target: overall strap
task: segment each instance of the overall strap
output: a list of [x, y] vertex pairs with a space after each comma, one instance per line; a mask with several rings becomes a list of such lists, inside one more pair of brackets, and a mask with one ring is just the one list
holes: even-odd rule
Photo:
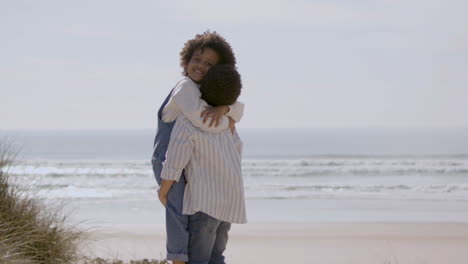
[[162, 104], [159, 110], [158, 111], [158, 119], [161, 120], [162, 118], [162, 112], [164, 108], [168, 102], [175, 88], [173, 88], [168, 95]]
[[162, 112], [164, 108], [168, 102], [176, 86], [177, 87], [181, 81], [182, 81], [184, 80], [180, 80], [174, 87], [170, 92], [168, 96], [166, 98], [162, 104], [158, 112], [158, 119], [161, 120], [162, 120]]

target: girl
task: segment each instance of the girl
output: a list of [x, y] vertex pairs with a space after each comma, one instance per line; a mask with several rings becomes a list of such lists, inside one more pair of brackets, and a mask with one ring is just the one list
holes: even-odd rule
[[[207, 31], [197, 35], [192, 39], [186, 42], [180, 54], [180, 62], [185, 78], [178, 82], [161, 106], [158, 112], [158, 127], [155, 139], [152, 160], [153, 170], [158, 184], [162, 184], [161, 173], [174, 122], [180, 114], [185, 115], [194, 126], [208, 132], [216, 133], [229, 128], [229, 117], [236, 122], [239, 122], [243, 114], [244, 104], [237, 102], [231, 106], [224, 105], [215, 107], [211, 107], [200, 98], [200, 93], [198, 84], [203, 78], [211, 67], [217, 64], [227, 64], [235, 67], [236, 60], [230, 44], [216, 32]], [[186, 180], [183, 172], [179, 181], [173, 184], [171, 189], [161, 201], [166, 206], [167, 259], [176, 264], [181, 264], [188, 261], [188, 244], [189, 240], [188, 221], [188, 216], [182, 214], [183, 198]], [[205, 122], [211, 118], [210, 122]]]

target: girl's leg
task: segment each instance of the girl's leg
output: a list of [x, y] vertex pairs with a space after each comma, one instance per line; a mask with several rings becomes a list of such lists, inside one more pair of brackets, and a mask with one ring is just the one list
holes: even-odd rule
[[167, 248], [167, 259], [173, 261], [174, 264], [181, 264], [188, 261], [188, 245], [189, 241], [188, 220], [188, 216], [182, 214], [184, 192], [186, 183], [185, 177], [183, 174], [178, 182], [174, 183], [167, 195], [168, 200], [166, 208], [166, 222], [167, 242], [166, 246]]

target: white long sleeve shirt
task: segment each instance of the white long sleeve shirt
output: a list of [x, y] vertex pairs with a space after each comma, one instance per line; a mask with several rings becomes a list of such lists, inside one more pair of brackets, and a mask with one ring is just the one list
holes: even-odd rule
[[[229, 127], [229, 119], [225, 116], [222, 118], [218, 127], [209, 127], [209, 121], [203, 124], [203, 118], [200, 117], [201, 112], [203, 112], [208, 105], [205, 101], [201, 99], [201, 93], [198, 86], [194, 81], [187, 77], [178, 82], [168, 102], [162, 112], [162, 120], [165, 122], [171, 122], [177, 119], [180, 114], [184, 114], [192, 123], [196, 127], [208, 132], [218, 132], [225, 130]], [[230, 110], [226, 115], [231, 117], [235, 122], [239, 122], [243, 115], [244, 108], [244, 104], [237, 102], [230, 106]]]
[[247, 223], [245, 204], [244, 189], [241, 167], [241, 159], [242, 143], [237, 132], [233, 136], [229, 129], [216, 133], [205, 132], [197, 128], [183, 115], [179, 115], [173, 129], [161, 175], [161, 179], [178, 181], [184, 168], [187, 181], [183, 203], [183, 214], [190, 215], [200, 211], [220, 220], [232, 223]]

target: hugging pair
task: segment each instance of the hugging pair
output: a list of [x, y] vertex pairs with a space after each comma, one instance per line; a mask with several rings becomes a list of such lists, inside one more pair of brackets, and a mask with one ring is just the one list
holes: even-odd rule
[[225, 264], [223, 253], [226, 247], [231, 223], [246, 223], [245, 201], [241, 168], [241, 159], [242, 143], [235, 129], [235, 123], [240, 121], [245, 106], [237, 101], [241, 88], [240, 76], [235, 67], [236, 60], [231, 47], [224, 38], [215, 32], [207, 31], [186, 42], [180, 54], [184, 78], [178, 82], [163, 103], [158, 112], [158, 127], [154, 143], [152, 162], [154, 173], [160, 187], [158, 191], [159, 199], [166, 209], [167, 259], [176, 264], [188, 262], [190, 264]]

